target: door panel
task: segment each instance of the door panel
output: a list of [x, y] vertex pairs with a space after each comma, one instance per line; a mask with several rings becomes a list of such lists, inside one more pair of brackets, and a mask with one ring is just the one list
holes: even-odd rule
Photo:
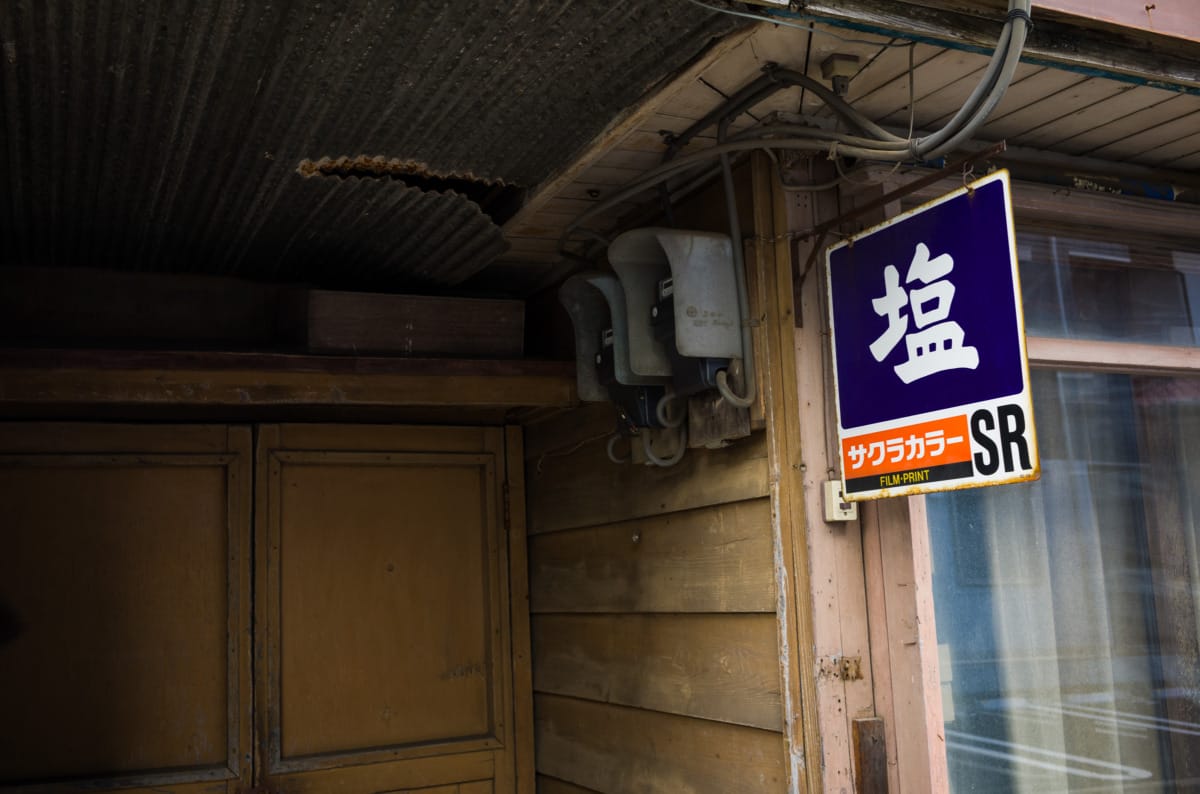
[[[523, 596], [515, 618], [509, 609], [509, 550], [523, 560], [523, 534], [508, 535], [502, 486], [506, 464], [519, 459], [519, 435], [506, 443], [503, 430], [295, 425], [262, 427], [257, 465], [257, 563], [251, 558], [251, 430], [221, 426], [139, 426], [62, 424], [0, 424], [0, 498], [6, 509], [0, 531], [0, 790], [78, 791], [113, 788], [193, 794], [258, 790], [374, 792], [513, 792], [516, 775], [511, 621], [527, 639]], [[256, 577], [255, 673], [251, 688], [251, 577]], [[522, 682], [521, 714], [527, 730], [528, 681]]]
[[225, 790], [226, 781], [249, 780], [249, 673], [249, 558], [250, 432], [244, 428], [102, 427], [58, 423], [54, 425], [0, 425], [0, 499], [5, 515], [0, 538], [0, 607], [8, 625], [0, 644], [0, 787], [59, 779], [58, 790], [104, 785], [153, 786], [159, 791]]
[[264, 783], [302, 790], [319, 777], [325, 787], [385, 792], [457, 786], [495, 777], [497, 791], [512, 791], [511, 684], [506, 547], [501, 492], [504, 440], [501, 430], [381, 427], [264, 426], [259, 437], [258, 680]]
[[281, 751], [282, 758], [492, 736], [489, 671], [494, 654], [489, 641], [488, 544], [496, 529], [485, 508], [493, 474], [490, 457], [382, 454], [333, 457], [327, 454], [280, 453], [275, 456], [281, 475], [280, 567]]

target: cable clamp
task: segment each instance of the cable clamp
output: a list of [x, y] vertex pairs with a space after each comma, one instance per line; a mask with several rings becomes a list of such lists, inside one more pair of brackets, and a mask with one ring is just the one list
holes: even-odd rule
[[908, 151], [912, 160], [919, 163], [925, 160], [920, 151], [920, 147], [924, 139], [916, 138], [910, 138], [908, 142]]
[[1034, 24], [1029, 12], [1021, 8], [1012, 8], [1007, 15], [1006, 20], [1010, 22], [1015, 19], [1023, 19], [1029, 31], [1034, 30]]

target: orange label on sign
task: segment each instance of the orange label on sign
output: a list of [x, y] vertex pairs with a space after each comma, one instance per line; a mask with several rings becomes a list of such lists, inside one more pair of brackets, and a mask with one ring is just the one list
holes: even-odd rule
[[971, 458], [967, 415], [958, 415], [937, 420], [846, 438], [842, 442], [843, 470], [846, 480], [968, 462]]

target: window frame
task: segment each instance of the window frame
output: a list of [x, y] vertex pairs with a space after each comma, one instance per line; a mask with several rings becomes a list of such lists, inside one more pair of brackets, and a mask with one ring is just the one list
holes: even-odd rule
[[[867, 616], [871, 639], [876, 708], [889, 727], [890, 786], [894, 792], [949, 791], [944, 725], [942, 666], [938, 647], [932, 585], [932, 553], [924, 495], [861, 504], [864, 570], [867, 583]], [[1014, 182], [1013, 201], [1017, 228], [1024, 222], [1039, 230], [1111, 238], [1114, 231], [1200, 248], [1194, 229], [1200, 226], [1200, 207], [1185, 207], [1162, 201], [1077, 193]], [[1030, 368], [1147, 375], [1200, 375], [1200, 346], [1187, 347], [1117, 341], [1026, 336]], [[956, 187], [947, 182], [913, 194], [913, 206]], [[891, 685], [904, 680], [905, 688]], [[1105, 218], [1103, 228], [1094, 219]]]

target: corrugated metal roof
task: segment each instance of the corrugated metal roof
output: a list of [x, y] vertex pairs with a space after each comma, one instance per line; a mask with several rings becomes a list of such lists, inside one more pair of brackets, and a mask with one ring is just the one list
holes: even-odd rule
[[685, 2], [571, 0], [483, 5], [456, 0], [345, 0], [317, 3], [270, 0], [8, 0], [0, 3], [0, 217], [0, 263], [215, 272], [308, 279], [330, 286], [406, 287], [413, 283], [455, 284], [499, 253], [499, 233], [475, 205], [456, 193], [424, 193], [393, 179], [304, 178], [296, 170], [302, 160], [365, 156], [423, 164], [429, 171], [531, 187], [570, 160], [611, 118], [735, 23]]

